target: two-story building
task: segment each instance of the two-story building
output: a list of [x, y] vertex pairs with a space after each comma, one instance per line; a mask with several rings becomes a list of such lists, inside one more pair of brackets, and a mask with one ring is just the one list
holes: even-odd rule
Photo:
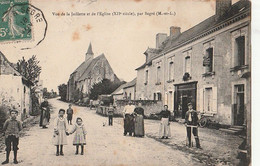
[[161, 100], [168, 105], [170, 110], [175, 112], [178, 117], [184, 118], [187, 109], [187, 103], [192, 102], [196, 110], [212, 115], [219, 123], [229, 125], [246, 125], [246, 119], [250, 119], [250, 93], [251, 79], [250, 74], [251, 60], [250, 42], [251, 16], [251, 3], [246, 0], [241, 0], [232, 5], [231, 0], [216, 0], [216, 11], [214, 15], [185, 31], [181, 32], [180, 27], [172, 26], [170, 29], [170, 35], [160, 33], [156, 35], [156, 48], [148, 48], [145, 52], [146, 60], [144, 64], [137, 69], [136, 94], [136, 99]]

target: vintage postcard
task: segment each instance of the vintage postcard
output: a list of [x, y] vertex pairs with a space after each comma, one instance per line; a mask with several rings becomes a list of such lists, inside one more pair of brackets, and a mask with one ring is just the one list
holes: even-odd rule
[[22, 165], [53, 166], [78, 165], [94, 166], [105, 165], [109, 166], [126, 165], [154, 166], [167, 165], [181, 166], [188, 165], [251, 165], [251, 128], [251, 51], [251, 28], [252, 2], [248, 0], [72, 0], [0, 0], [0, 163], [7, 165], [17, 164]]

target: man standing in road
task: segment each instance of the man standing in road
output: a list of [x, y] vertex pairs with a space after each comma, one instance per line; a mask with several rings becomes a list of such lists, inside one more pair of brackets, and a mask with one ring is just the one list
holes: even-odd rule
[[71, 108], [72, 106], [73, 105], [69, 104], [69, 108], [67, 110], [67, 116], [68, 124], [72, 125], [73, 109]]
[[128, 131], [129, 133], [129, 134], [131, 137], [133, 132], [134, 134], [134, 118], [133, 113], [135, 108], [134, 104], [133, 106], [131, 101], [130, 100], [126, 106], [125, 106], [123, 111], [121, 112], [123, 112], [124, 124], [124, 137], [127, 133]]
[[188, 142], [188, 146], [191, 147], [191, 132], [193, 133], [196, 143], [196, 147], [201, 149], [201, 148], [198, 135], [198, 120], [199, 120], [197, 112], [194, 109], [193, 111], [193, 107], [192, 103], [188, 103], [188, 110], [185, 115], [185, 119], [187, 134]]

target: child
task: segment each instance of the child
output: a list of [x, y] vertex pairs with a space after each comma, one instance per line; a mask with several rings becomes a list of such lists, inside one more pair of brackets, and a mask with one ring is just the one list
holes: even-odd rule
[[113, 118], [114, 108], [111, 102], [108, 110], [108, 115], [109, 127], [111, 125], [112, 127], [113, 123]]
[[17, 153], [19, 141], [19, 133], [22, 129], [22, 125], [21, 122], [16, 119], [17, 115], [18, 115], [18, 111], [13, 109], [14, 110], [10, 110], [10, 119], [7, 119], [4, 124], [3, 128], [4, 136], [5, 134], [6, 156], [6, 160], [1, 164], [5, 164], [9, 163], [9, 157], [11, 149], [11, 145], [12, 143], [14, 154], [14, 164], [18, 164], [17, 157]]
[[73, 105], [69, 104], [69, 108], [67, 110], [67, 119], [69, 124], [72, 125], [72, 121], [71, 123], [73, 114], [73, 109], [71, 108], [72, 106]]
[[[54, 131], [53, 142], [54, 144], [57, 148], [56, 156], [62, 155], [62, 156], [64, 155], [63, 150], [63, 145], [65, 145], [67, 144], [67, 140], [66, 135], [69, 135], [68, 130], [68, 125], [67, 120], [64, 118], [65, 110], [60, 108], [58, 117], [54, 120]], [[60, 146], [60, 150], [59, 152], [59, 148]]]
[[76, 154], [75, 152], [76, 156], [78, 153], [79, 145], [81, 145], [81, 155], [85, 154], [84, 153], [84, 145], [86, 145], [86, 130], [83, 124], [82, 123], [82, 119], [78, 117], [76, 120], [76, 124], [73, 127], [72, 131], [69, 133], [71, 134], [75, 132], [76, 132], [74, 136], [73, 143], [74, 146], [76, 146]]

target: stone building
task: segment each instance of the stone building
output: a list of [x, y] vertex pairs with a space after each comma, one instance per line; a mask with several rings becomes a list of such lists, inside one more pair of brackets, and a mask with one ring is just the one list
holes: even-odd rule
[[21, 75], [16, 69], [14, 64], [8, 61], [4, 54], [0, 51], [0, 83], [1, 81], [0, 88], [0, 106], [4, 107], [15, 108], [19, 111], [18, 116], [19, 119], [23, 120], [29, 116], [29, 112], [30, 112], [32, 108], [31, 95], [30, 89], [33, 84]]
[[111, 67], [104, 54], [102, 54], [94, 58], [94, 54], [92, 50], [92, 46], [90, 42], [90, 44], [88, 50], [85, 56], [85, 61], [71, 74], [67, 84], [67, 100], [70, 101], [76, 101], [80, 98], [84, 98], [87, 97], [90, 90], [94, 84], [99, 82], [103, 80], [105, 78], [115, 82], [120, 82], [120, 81], [113, 71]]
[[231, 0], [216, 0], [216, 11], [214, 15], [185, 31], [181, 32], [180, 27], [172, 26], [170, 29], [170, 35], [160, 33], [156, 35], [156, 48], [148, 48], [145, 52], [146, 60], [144, 64], [137, 68], [136, 99], [158, 100], [162, 100], [163, 103], [168, 105], [170, 110], [175, 112], [176, 117], [184, 118], [187, 109], [187, 103], [192, 102], [195, 109], [211, 116], [221, 124], [229, 125], [250, 126], [250, 122], [245, 121], [251, 118], [250, 94], [251, 86], [251, 78], [250, 74], [251, 62], [251, 57], [250, 44], [251, 38], [250, 34], [251, 24], [251, 3], [246, 0], [241, 0], [232, 5]]

